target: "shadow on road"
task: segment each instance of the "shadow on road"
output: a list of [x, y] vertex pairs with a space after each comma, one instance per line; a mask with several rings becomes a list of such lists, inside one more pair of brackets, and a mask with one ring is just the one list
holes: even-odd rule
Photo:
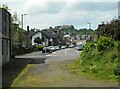
[[36, 58], [32, 60], [29, 64], [41, 64], [45, 63], [45, 59], [48, 59], [46, 58]]
[[2, 88], [8, 88], [6, 89], [10, 88], [13, 82], [22, 71], [28, 64], [40, 64], [45, 63], [45, 59], [47, 58], [41, 58], [43, 59], [39, 58], [34, 58], [36, 59], [28, 58], [30, 59], [26, 58], [21, 58], [23, 59], [15, 59], [12, 61], [6, 64], [2, 67]]
[[14, 60], [6, 64], [2, 67], [2, 85], [3, 89], [5, 87], [10, 87], [12, 83], [16, 78], [22, 71], [29, 63], [30, 62], [34, 59], [14, 59]]

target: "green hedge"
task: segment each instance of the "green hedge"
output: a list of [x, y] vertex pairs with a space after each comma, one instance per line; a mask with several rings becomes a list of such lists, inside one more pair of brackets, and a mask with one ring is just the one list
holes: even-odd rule
[[82, 72], [89, 75], [93, 75], [93, 76], [104, 80], [113, 81], [118, 81], [118, 78], [120, 74], [120, 68], [119, 70], [120, 66], [118, 64], [119, 61], [118, 60], [120, 57], [119, 53], [120, 47], [120, 41], [115, 41], [110, 37], [100, 37], [97, 43], [96, 44], [96, 49], [94, 48], [95, 44], [94, 42], [87, 42], [85, 46], [84, 47], [83, 52], [79, 55], [81, 55], [79, 60], [75, 64], [79, 66], [80, 67]]
[[97, 43], [97, 47], [98, 51], [102, 51], [113, 48], [115, 43], [114, 39], [110, 37], [105, 37], [101, 36], [98, 41]]

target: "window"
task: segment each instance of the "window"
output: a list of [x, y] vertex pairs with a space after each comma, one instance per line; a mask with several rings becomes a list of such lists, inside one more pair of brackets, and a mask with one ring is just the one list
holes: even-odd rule
[[2, 38], [2, 55], [4, 55], [3, 44], [3, 43], [4, 42]]
[[8, 40], [6, 40], [6, 50], [8, 56]]

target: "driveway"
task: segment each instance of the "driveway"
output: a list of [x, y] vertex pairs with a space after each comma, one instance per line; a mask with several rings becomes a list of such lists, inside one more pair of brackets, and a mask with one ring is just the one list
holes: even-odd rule
[[16, 56], [19, 57], [24, 57], [29, 58], [31, 57], [35, 59], [30, 63], [33, 64], [32, 68], [30, 68], [29, 72], [28, 70], [26, 74], [22, 75], [22, 77], [13, 82], [12, 87], [118, 87], [118, 84], [116, 83], [111, 83], [100, 81], [94, 80], [90, 80], [86, 79], [79, 75], [74, 73], [66, 67], [64, 66], [68, 63], [73, 61], [79, 57], [79, 52], [77, 51], [73, 48], [67, 48], [69, 49], [65, 49], [57, 51], [51, 54], [42, 54], [39, 52], [34, 53], [21, 56]]

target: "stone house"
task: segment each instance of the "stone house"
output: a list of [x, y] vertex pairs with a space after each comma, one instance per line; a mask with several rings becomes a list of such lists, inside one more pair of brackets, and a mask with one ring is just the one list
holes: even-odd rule
[[11, 14], [9, 12], [2, 8], [0, 8], [0, 58], [3, 58], [1, 59], [0, 59], [0, 63], [2, 60], [2, 65], [6, 64], [7, 63], [11, 60]]

